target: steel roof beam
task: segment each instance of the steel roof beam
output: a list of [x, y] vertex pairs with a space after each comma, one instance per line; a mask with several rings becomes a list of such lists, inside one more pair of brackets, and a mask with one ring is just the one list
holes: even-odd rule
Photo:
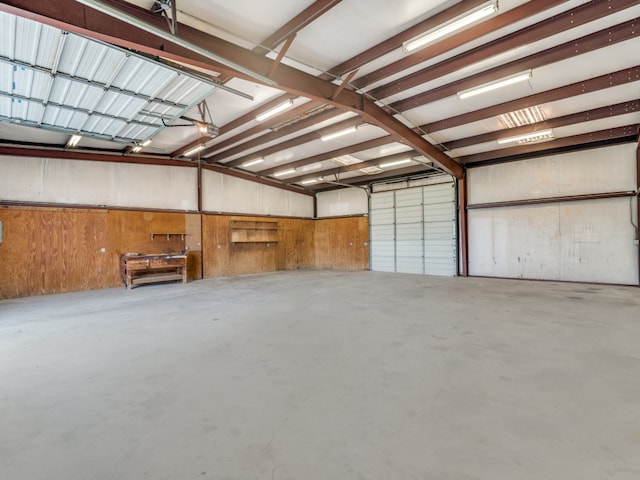
[[[276, 140], [313, 125], [319, 121], [327, 120], [345, 113], [337, 109], [333, 108], [315, 116], [307, 118], [277, 131], [273, 131], [239, 145], [226, 150], [216, 155], [206, 158], [209, 163], [218, 163], [225, 159], [243, 152], [251, 148]], [[288, 141], [251, 154], [252, 159], [278, 151], [278, 147], [289, 148], [294, 145], [298, 145], [307, 141], [311, 141], [322, 136], [317, 132], [324, 131], [334, 126], [330, 126], [315, 132], [297, 137]], [[344, 128], [361, 124], [362, 120], [358, 117], [336, 124]], [[237, 166], [249, 160], [249, 158], [243, 157], [242, 159], [230, 161], [226, 164], [232, 166]], [[205, 157], [208, 153], [208, 149], [201, 154]], [[269, 150], [270, 153], [261, 153]], [[297, 143], [299, 138], [300, 143]]]
[[[196, 51], [216, 52], [216, 57], [225, 59], [228, 63], [220, 69], [236, 75], [236, 70], [228, 65], [240, 65], [245, 72], [244, 77], [256, 82], [246, 71], [254, 72], [260, 78], [268, 73], [272, 64], [271, 60], [233, 44], [184, 25], [180, 25], [181, 39], [196, 47], [192, 50], [173, 43], [168, 38], [160, 38], [148, 32], [81, 5], [72, 0], [60, 0], [53, 4], [28, 0], [12, 0], [0, 4], [0, 10], [30, 18], [65, 29], [70, 30], [118, 45], [186, 63], [187, 65], [211, 69], [211, 56], [205, 57]], [[395, 136], [397, 140], [407, 144], [422, 154], [438, 163], [446, 170], [460, 179], [464, 174], [460, 164], [443, 153], [430, 143], [363, 95], [344, 89], [335, 99], [331, 98], [335, 92], [335, 85], [286, 65], [281, 65], [272, 75], [276, 87], [291, 93], [295, 93], [317, 101], [323, 101], [336, 107], [358, 113], [367, 121], [377, 125]], [[104, 4], [117, 7], [122, 13], [157, 27], [161, 20], [149, 12], [122, 1], [106, 0]], [[18, 8], [7, 8], [7, 4]], [[214, 68], [221, 67], [218, 62]]]
[[[376, 82], [428, 60], [499, 29], [520, 21], [566, 2], [568, 0], [543, 0], [539, 1], [529, 1], [513, 9], [488, 19], [479, 24], [466, 29], [439, 42], [419, 50], [414, 53], [359, 78], [354, 83], [357, 88], [361, 88], [365, 86]], [[405, 38], [403, 36], [403, 41], [412, 38], [414, 34]], [[459, 2], [463, 5], [468, 2]], [[401, 48], [399, 44], [396, 48]]]
[[638, 26], [638, 19], [636, 18], [545, 50], [467, 77], [393, 103], [389, 106], [394, 110], [405, 111], [454, 95], [458, 92], [484, 84], [516, 73], [554, 63], [606, 47], [627, 40], [637, 37], [640, 33]]
[[[407, 76], [376, 88], [367, 92], [371, 96], [378, 99], [382, 99], [446, 75], [487, 59], [541, 40], [557, 32], [569, 30], [599, 19], [638, 4], [638, 0], [622, 0], [615, 2], [590, 2], [547, 19], [523, 29], [497, 39], [413, 73]], [[529, 2], [520, 8], [526, 7], [530, 9], [530, 3], [536, 4], [540, 2]]]
[[270, 175], [280, 170], [285, 169], [296, 168], [332, 159], [341, 156], [381, 146], [393, 141], [392, 137], [388, 135], [386, 136], [363, 142], [327, 152], [322, 153], [314, 156], [301, 159], [274, 167], [272, 167], [258, 171], [259, 174], [264, 175]]
[[546, 129], [559, 127], [592, 121], [604, 118], [608, 118], [635, 112], [640, 111], [640, 100], [629, 101], [581, 112], [553, 118], [533, 124], [524, 126], [500, 130], [444, 143], [443, 145], [447, 150], [451, 150], [477, 144], [498, 140], [502, 138], [525, 134]]
[[640, 66], [636, 66], [571, 84], [510, 101], [426, 124], [419, 126], [425, 131], [431, 133], [471, 123], [502, 114], [530, 107], [561, 100], [567, 98], [618, 86], [633, 82], [640, 81]]
[[587, 144], [623, 138], [634, 138], [638, 128], [638, 124], [631, 125], [560, 138], [551, 141], [513, 147], [474, 154], [461, 157], [461, 161], [466, 165], [476, 163], [489, 161], [494, 162], [518, 160], [524, 157], [530, 158], [533, 154], [566, 147], [575, 147]]

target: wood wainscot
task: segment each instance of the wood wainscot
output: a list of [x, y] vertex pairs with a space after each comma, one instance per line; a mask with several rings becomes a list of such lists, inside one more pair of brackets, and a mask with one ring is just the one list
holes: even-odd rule
[[187, 282], [187, 278], [186, 255], [180, 254], [154, 254], [150, 255], [132, 254], [123, 254], [121, 258], [120, 266], [122, 279], [128, 289], [131, 289], [134, 285], [138, 285], [161, 282], [176, 281]]

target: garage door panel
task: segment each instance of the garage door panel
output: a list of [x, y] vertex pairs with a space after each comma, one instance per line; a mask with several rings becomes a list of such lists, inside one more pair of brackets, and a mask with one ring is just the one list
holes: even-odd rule
[[400, 224], [396, 226], [396, 238], [399, 240], [423, 240], [423, 223], [412, 223], [410, 224]]
[[384, 208], [386, 209], [372, 210], [369, 216], [371, 225], [379, 225], [384, 224], [393, 225], [395, 222], [395, 212], [393, 208]]
[[397, 262], [396, 268], [398, 273], [405, 273], [424, 274], [424, 262], [422, 257], [398, 257]]
[[444, 184], [430, 185], [399, 190], [372, 194], [370, 206], [371, 258], [372, 270], [453, 276], [457, 271], [456, 210], [454, 182], [449, 182]]
[[371, 196], [370, 201], [370, 209], [375, 210], [389, 208], [394, 208], [395, 204], [395, 199], [394, 192], [390, 191], [391, 192], [385, 192], [377, 193]]
[[372, 244], [379, 241], [393, 241], [395, 237], [395, 230], [394, 225], [372, 225], [371, 228], [371, 235], [375, 240], [371, 242]]
[[409, 189], [396, 191], [396, 207], [417, 206], [421, 206], [423, 202], [423, 193], [421, 188], [411, 188]]
[[402, 207], [396, 208], [396, 223], [400, 224], [403, 223], [414, 223], [422, 221], [423, 214], [423, 210], [421, 205], [416, 206]]

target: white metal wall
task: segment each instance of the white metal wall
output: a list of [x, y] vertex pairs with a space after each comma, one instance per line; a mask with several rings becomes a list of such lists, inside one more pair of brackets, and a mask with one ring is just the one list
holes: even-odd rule
[[382, 271], [452, 276], [457, 273], [456, 208], [456, 194], [455, 185], [452, 181], [419, 187], [373, 193], [370, 202], [370, 236], [371, 270]]
[[362, 215], [368, 213], [368, 197], [366, 191], [360, 188], [346, 188], [344, 189], [334, 190], [326, 192], [320, 192], [316, 195], [317, 201], [317, 214], [318, 218], [329, 217], [355, 215]]
[[212, 171], [204, 170], [202, 180], [203, 210], [211, 212], [238, 213], [260, 215], [288, 216], [313, 218], [313, 197], [250, 181]]
[[80, 204], [85, 205], [182, 210], [197, 210], [197, 170], [193, 168], [170, 166], [131, 164], [123, 163], [25, 157], [0, 156], [0, 199], [5, 200], [65, 204]]
[[[638, 253], [636, 224], [636, 199], [632, 197], [613, 198], [474, 209], [468, 209], [469, 274], [474, 275], [520, 278], [630, 284], [638, 284]], [[636, 190], [636, 164], [634, 143], [545, 157], [518, 162], [470, 169], [468, 173], [469, 205], [580, 195], [632, 192]]]

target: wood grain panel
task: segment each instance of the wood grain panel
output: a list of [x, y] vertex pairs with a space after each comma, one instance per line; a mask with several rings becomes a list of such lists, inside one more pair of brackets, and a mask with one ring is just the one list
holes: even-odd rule
[[107, 213], [103, 210], [89, 210], [45, 208], [1, 207], [0, 212], [0, 219], [3, 223], [3, 241], [0, 246], [0, 298], [7, 298], [105, 288], [117, 285], [118, 264], [101, 248], [107, 248]]
[[369, 243], [368, 217], [347, 217], [343, 218], [320, 219], [315, 221], [315, 266], [319, 268], [353, 270], [365, 270], [369, 268]]
[[[314, 262], [313, 220], [283, 218], [216, 215], [203, 215], [203, 224], [204, 278], [313, 267]], [[277, 222], [277, 235], [274, 242], [265, 242], [262, 237], [259, 242], [232, 243], [232, 224], [238, 225], [241, 221], [243, 225], [256, 224], [264, 224], [268, 222]]]

